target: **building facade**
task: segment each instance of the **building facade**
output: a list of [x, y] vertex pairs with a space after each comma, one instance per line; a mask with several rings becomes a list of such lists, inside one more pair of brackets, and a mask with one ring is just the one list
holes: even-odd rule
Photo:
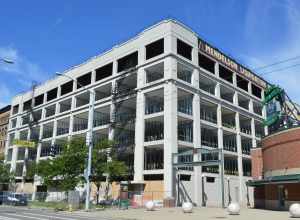
[[[200, 147], [210, 149], [223, 148], [225, 178], [229, 177], [229, 186], [232, 199], [246, 204], [246, 182], [250, 177], [251, 170], [250, 149], [256, 147], [265, 131], [261, 124], [266, 115], [262, 103], [266, 82], [238, 63], [234, 60], [200, 39], [197, 34], [183, 24], [173, 20], [165, 20], [141, 32], [132, 39], [80, 65], [66, 71], [60, 76], [46, 82], [25, 93], [14, 97], [10, 116], [8, 142], [6, 148], [6, 160], [22, 181], [22, 176], [26, 171], [23, 159], [37, 161], [49, 157], [51, 145], [55, 145], [58, 155], [61, 144], [73, 137], [88, 137], [87, 128], [92, 127], [94, 141], [104, 138], [116, 140], [120, 159], [126, 162], [131, 172], [131, 184], [134, 190], [161, 192], [161, 198], [181, 196], [182, 199], [190, 200], [201, 206], [202, 191], [201, 178], [205, 174], [205, 192], [208, 205], [217, 206], [221, 205], [220, 190], [220, 178], [218, 174], [219, 167], [197, 167], [179, 170], [183, 177], [177, 191], [175, 173], [172, 164], [172, 154]], [[38, 140], [37, 149], [20, 148], [13, 145], [13, 139], [30, 140]], [[89, 121], [89, 106], [95, 101], [94, 119]], [[39, 181], [34, 181], [34, 191], [39, 187]]]
[[7, 138], [7, 133], [9, 120], [10, 112], [10, 105], [6, 106], [1, 109], [0, 110], [0, 155], [5, 153], [5, 149]]
[[262, 147], [251, 150], [252, 163], [253, 165], [252, 172], [253, 180], [249, 181], [248, 185], [254, 187], [254, 203], [256, 208], [262, 208], [280, 210], [288, 210], [290, 205], [293, 203], [299, 203], [300, 199], [299, 189], [300, 185], [299, 183], [300, 177], [300, 128], [296, 127], [273, 133], [262, 140]]

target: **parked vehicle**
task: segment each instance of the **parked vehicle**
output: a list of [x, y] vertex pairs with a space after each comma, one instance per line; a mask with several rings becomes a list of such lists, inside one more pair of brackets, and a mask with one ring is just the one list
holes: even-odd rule
[[15, 205], [13, 206], [21, 205], [26, 206], [28, 202], [27, 199], [26, 195], [21, 193], [10, 193], [4, 196], [3, 197], [3, 203], [9, 205]]
[[0, 205], [2, 205], [4, 198], [4, 192], [2, 191], [0, 191]]

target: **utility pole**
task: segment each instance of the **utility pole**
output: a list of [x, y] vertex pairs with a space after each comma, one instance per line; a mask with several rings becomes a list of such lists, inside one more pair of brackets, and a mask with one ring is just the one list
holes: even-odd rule
[[[86, 139], [86, 144], [88, 147], [87, 167], [85, 172], [86, 188], [86, 192], [85, 209], [86, 211], [89, 210], [90, 201], [90, 181], [92, 157], [93, 139], [93, 129], [94, 113], [95, 93], [93, 90], [89, 89], [88, 90], [90, 94], [89, 105], [88, 128]], [[67, 75], [59, 73], [56, 73], [56, 75], [66, 77], [70, 79], [75, 81], [76, 80]], [[85, 87], [81, 84], [77, 82], [77, 84], [83, 88]]]

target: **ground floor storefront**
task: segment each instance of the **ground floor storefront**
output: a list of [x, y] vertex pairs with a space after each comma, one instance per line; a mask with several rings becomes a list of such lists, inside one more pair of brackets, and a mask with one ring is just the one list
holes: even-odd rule
[[260, 208], [274, 210], [288, 210], [291, 204], [300, 202], [300, 175], [288, 175], [286, 176], [274, 177], [271, 179], [266, 180], [250, 181], [248, 185], [254, 187], [254, 208]]

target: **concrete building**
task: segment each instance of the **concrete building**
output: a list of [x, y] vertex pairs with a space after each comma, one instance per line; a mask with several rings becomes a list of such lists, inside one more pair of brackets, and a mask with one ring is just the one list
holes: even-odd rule
[[290, 129], [281, 130], [262, 139], [262, 148], [251, 149], [252, 165], [253, 163], [252, 172], [253, 180], [249, 181], [247, 185], [254, 187], [255, 207], [258, 208], [262, 208], [280, 210], [288, 210], [290, 205], [294, 203], [299, 203], [300, 199], [299, 189], [300, 169], [300, 127], [288, 128]]
[[4, 154], [6, 144], [7, 136], [8, 125], [9, 121], [10, 111], [10, 105], [9, 105], [0, 109], [0, 155], [3, 154]]
[[[172, 163], [172, 154], [200, 147], [211, 149], [218, 148], [224, 149], [224, 167], [226, 178], [230, 177], [229, 185], [232, 199], [246, 204], [246, 188], [245, 183], [250, 177], [251, 170], [250, 149], [257, 146], [264, 131], [262, 121], [265, 117], [265, 110], [261, 104], [266, 82], [234, 60], [202, 40], [191, 29], [177, 21], [165, 20], [146, 29], [130, 40], [114, 47], [110, 50], [64, 72], [65, 76], [56, 77], [29, 91], [13, 98], [9, 127], [8, 142], [6, 148], [6, 161], [21, 179], [25, 172], [24, 159], [38, 161], [48, 157], [50, 153], [50, 145], [56, 145], [58, 155], [62, 143], [75, 136], [85, 137], [89, 126], [93, 126], [94, 140], [105, 138], [113, 139], [117, 141], [121, 159], [127, 162], [131, 172], [131, 189], [135, 190], [160, 192], [160, 199], [172, 196], [176, 197], [176, 180]], [[220, 190], [220, 180], [217, 167], [196, 167], [180, 170], [182, 177], [180, 187], [181, 198], [193, 201], [196, 205], [201, 205], [201, 175], [205, 173], [205, 191], [208, 205], [217, 206], [221, 205]], [[12, 144], [12, 139], [40, 140], [36, 149], [18, 148]], [[95, 93], [94, 121], [92, 125], [88, 123], [88, 110], [93, 98]], [[34, 182], [34, 190], [39, 189], [38, 182]], [[225, 185], [225, 191], [229, 188]]]

